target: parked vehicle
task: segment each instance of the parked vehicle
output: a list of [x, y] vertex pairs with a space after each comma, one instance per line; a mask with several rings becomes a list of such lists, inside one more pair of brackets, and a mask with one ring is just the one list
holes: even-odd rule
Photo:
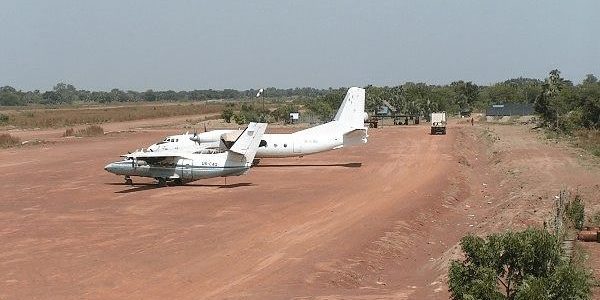
[[437, 134], [441, 134], [445, 135], [446, 133], [446, 125], [447, 123], [446, 112], [434, 112], [436, 113], [431, 113], [431, 135]]

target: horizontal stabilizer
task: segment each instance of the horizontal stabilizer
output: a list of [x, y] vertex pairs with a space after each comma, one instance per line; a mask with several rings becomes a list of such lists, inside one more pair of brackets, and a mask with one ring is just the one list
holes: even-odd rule
[[235, 142], [228, 151], [239, 154], [245, 157], [247, 162], [252, 162], [255, 156], [259, 146], [261, 140], [264, 133], [266, 129], [267, 125], [266, 123], [257, 123], [252, 122], [248, 126], [239, 136]]
[[367, 143], [367, 141], [368, 135], [366, 128], [361, 129], [356, 129], [346, 133], [343, 136], [343, 143], [344, 147], [361, 144]]

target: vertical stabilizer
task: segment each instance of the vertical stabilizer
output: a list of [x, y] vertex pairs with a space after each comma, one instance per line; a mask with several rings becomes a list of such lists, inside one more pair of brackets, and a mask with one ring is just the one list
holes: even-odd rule
[[350, 128], [355, 129], [360, 128], [364, 128], [365, 112], [365, 89], [360, 88], [356, 87], [351, 87], [348, 91], [340, 107], [335, 116], [334, 120], [349, 126]]
[[248, 126], [240, 135], [229, 150], [230, 151], [241, 155], [245, 157], [246, 162], [252, 163], [258, 149], [261, 140], [264, 133], [266, 129], [267, 125], [266, 123], [257, 123], [251, 122]]

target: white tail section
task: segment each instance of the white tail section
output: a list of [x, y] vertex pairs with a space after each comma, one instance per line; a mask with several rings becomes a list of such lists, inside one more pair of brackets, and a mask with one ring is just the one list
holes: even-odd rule
[[356, 87], [351, 87], [348, 91], [334, 119], [334, 120], [342, 123], [349, 126], [351, 129], [364, 128], [365, 112], [365, 89], [360, 88]]
[[229, 150], [230, 151], [244, 156], [247, 162], [252, 162], [255, 156], [259, 146], [261, 140], [264, 133], [266, 129], [267, 125], [266, 123], [257, 123], [252, 122], [248, 126], [239, 136], [235, 142]]

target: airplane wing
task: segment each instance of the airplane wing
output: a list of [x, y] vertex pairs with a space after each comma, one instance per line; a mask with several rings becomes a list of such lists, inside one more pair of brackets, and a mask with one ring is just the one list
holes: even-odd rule
[[140, 160], [145, 161], [150, 164], [158, 163], [158, 162], [170, 160], [175, 160], [182, 156], [182, 154], [178, 152], [169, 151], [147, 152], [138, 151], [138, 152], [131, 153], [123, 156], [129, 159]]

